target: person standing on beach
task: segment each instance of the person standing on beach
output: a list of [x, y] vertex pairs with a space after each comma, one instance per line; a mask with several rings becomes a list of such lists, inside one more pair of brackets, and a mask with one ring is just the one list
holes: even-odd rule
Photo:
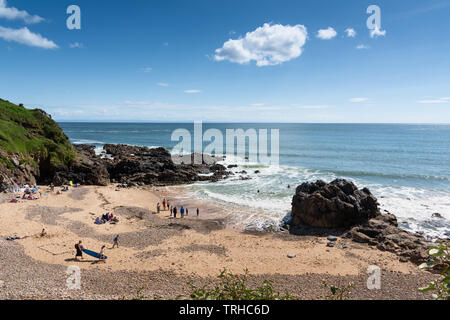
[[182, 206], [180, 210], [181, 216], [181, 218], [184, 218], [185, 210], [183, 206]]
[[177, 209], [175, 206], [173, 209], [173, 213], [175, 220], [177, 217]]
[[166, 199], [164, 199], [163, 202], [163, 210], [166, 211]]
[[170, 207], [170, 217], [172, 217], [173, 213], [173, 209], [174, 208]]
[[200, 212], [199, 208], [197, 208], [196, 213], [197, 213], [197, 217], [199, 217]]
[[106, 263], [105, 250], [106, 246], [102, 246], [102, 247], [99, 254], [99, 261], [103, 261], [102, 262]]
[[186, 210], [186, 216], [189, 216], [189, 211], [187, 207]]
[[157, 205], [157, 214], [160, 214], [161, 210], [161, 207], [159, 202]]
[[113, 250], [117, 245], [117, 248], [119, 248], [119, 235], [118, 235], [114, 238], [113, 243], [113, 248], [112, 246]]
[[75, 245], [76, 251], [76, 255], [75, 260], [79, 261], [78, 260], [78, 257], [82, 257], [80, 258], [83, 259], [83, 251], [82, 253], [83, 247], [81, 239], [78, 244]]

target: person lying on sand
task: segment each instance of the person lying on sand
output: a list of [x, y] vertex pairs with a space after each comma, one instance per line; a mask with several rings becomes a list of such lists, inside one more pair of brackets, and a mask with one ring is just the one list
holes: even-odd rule
[[29, 238], [29, 236], [25, 236], [21, 237], [17, 236], [12, 236], [14, 237], [8, 237], [5, 239], [9, 241], [22, 240], [28, 238]]
[[45, 228], [44, 228], [41, 233], [40, 236], [40, 237], [44, 237], [47, 236], [47, 232], [46, 232]]

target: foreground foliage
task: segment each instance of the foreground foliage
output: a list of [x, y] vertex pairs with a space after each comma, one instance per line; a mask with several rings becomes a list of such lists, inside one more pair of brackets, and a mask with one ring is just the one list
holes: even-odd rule
[[224, 269], [217, 278], [220, 279], [219, 284], [213, 289], [208, 289], [206, 286], [199, 288], [190, 283], [191, 290], [190, 299], [195, 300], [292, 300], [295, 298], [287, 294], [283, 295], [273, 289], [273, 285], [271, 281], [264, 281], [263, 284], [255, 289], [248, 288], [247, 283], [248, 270], [245, 270], [244, 275], [235, 275]]
[[428, 250], [428, 254], [430, 257], [430, 261], [419, 266], [419, 269], [423, 270], [428, 269], [441, 270], [442, 279], [429, 283], [427, 287], [422, 288], [418, 289], [422, 292], [433, 292], [432, 296], [436, 299], [445, 300], [450, 300], [450, 260], [449, 258], [450, 244], [442, 244], [442, 243], [437, 246], [433, 247]]
[[344, 287], [343, 288], [337, 287], [333, 285], [328, 285], [327, 281], [323, 280], [323, 284], [325, 288], [329, 288], [330, 292], [326, 297], [327, 300], [349, 300], [352, 293], [352, 291], [350, 291], [354, 288], [354, 284], [350, 283]]

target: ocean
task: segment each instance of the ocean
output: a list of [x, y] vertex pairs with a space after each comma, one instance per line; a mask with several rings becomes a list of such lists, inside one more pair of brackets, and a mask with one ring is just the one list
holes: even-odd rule
[[[243, 158], [229, 157], [224, 161], [225, 165], [238, 165], [234, 172], [247, 171], [251, 180], [241, 180], [238, 175], [227, 180], [214, 183], [198, 183], [188, 187], [188, 192], [194, 196], [226, 207], [232, 214], [233, 220], [246, 228], [261, 229], [279, 226], [280, 222], [289, 212], [295, 188], [303, 182], [321, 180], [329, 182], [337, 178], [343, 178], [353, 181], [359, 188], [368, 187], [379, 200], [382, 210], [386, 210], [398, 216], [401, 227], [409, 231], [422, 232], [431, 237], [450, 237], [450, 125], [363, 124], [223, 124], [203, 123], [203, 131], [213, 128], [223, 132], [227, 129], [280, 129], [280, 166], [274, 166], [249, 163]], [[173, 149], [178, 142], [171, 142], [171, 136], [175, 129], [186, 129], [193, 132], [194, 124], [130, 123], [65, 123], [59, 124], [74, 144], [91, 144], [100, 149], [104, 143], [124, 144]], [[444, 219], [432, 218], [433, 213], [439, 213]]]

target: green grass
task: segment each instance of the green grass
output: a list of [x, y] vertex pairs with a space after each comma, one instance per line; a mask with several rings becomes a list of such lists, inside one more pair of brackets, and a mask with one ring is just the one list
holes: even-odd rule
[[28, 163], [37, 167], [37, 162], [43, 160], [49, 160], [51, 165], [58, 166], [70, 163], [75, 159], [75, 151], [69, 140], [58, 125], [44, 111], [37, 109], [31, 110], [23, 107], [15, 105], [7, 101], [0, 99], [0, 150], [2, 152], [0, 160], [9, 166], [5, 153], [10, 154], [18, 154], [21, 163]]

